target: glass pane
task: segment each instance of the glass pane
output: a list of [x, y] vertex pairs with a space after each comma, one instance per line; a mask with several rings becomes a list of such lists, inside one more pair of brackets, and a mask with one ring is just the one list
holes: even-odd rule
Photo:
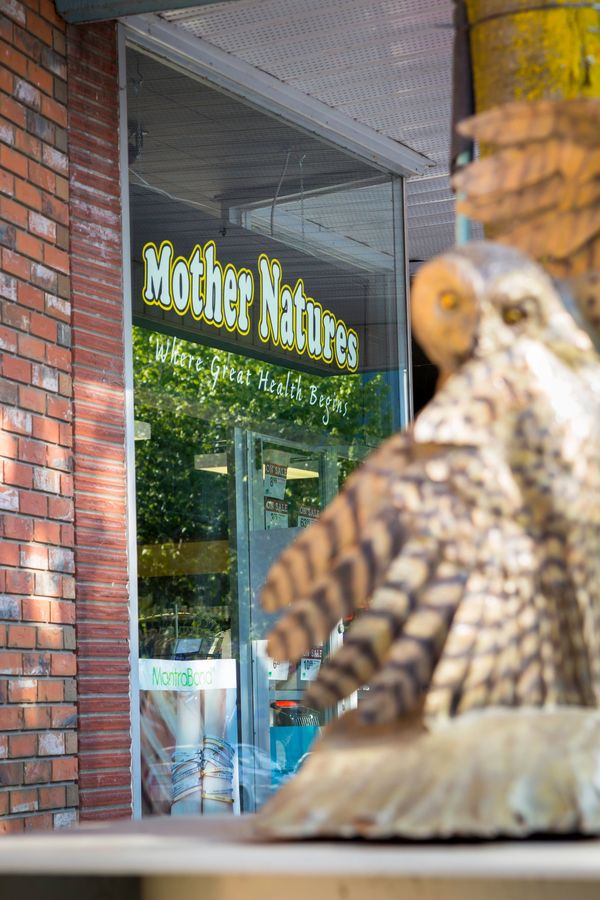
[[296, 664], [267, 658], [266, 636], [275, 619], [260, 609], [258, 594], [272, 560], [303, 529], [311, 525], [367, 452], [407, 420], [405, 298], [398, 295], [398, 211], [393, 179], [337, 149], [210, 88], [159, 61], [130, 49], [128, 53], [133, 330], [135, 393], [142, 788], [144, 813], [206, 814], [255, 810], [300, 766], [322, 724], [339, 710], [320, 714], [302, 704], [303, 689], [316, 674], [324, 657], [342, 641], [343, 623]]

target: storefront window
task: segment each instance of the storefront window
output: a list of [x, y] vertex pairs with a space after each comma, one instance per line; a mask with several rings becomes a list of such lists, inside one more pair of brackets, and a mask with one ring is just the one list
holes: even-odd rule
[[265, 639], [274, 619], [261, 611], [256, 598], [271, 561], [302, 528], [310, 526], [366, 453], [407, 421], [406, 331], [398, 252], [403, 240], [393, 177], [131, 48], [128, 52], [128, 104], [134, 360], [142, 783], [143, 812], [177, 815], [251, 811], [259, 807], [301, 763], [327, 716], [302, 706], [302, 693], [328, 652], [342, 640], [343, 625], [296, 665], [266, 657]]

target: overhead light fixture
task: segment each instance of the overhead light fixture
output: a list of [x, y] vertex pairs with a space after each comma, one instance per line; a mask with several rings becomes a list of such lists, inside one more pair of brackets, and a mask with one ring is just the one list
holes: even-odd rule
[[[227, 454], [224, 452], [219, 453], [194, 455], [194, 467], [196, 470], [220, 474], [228, 474]], [[319, 471], [308, 467], [314, 465], [314, 461], [310, 460], [306, 460], [306, 469], [298, 465], [292, 466], [287, 465], [287, 479], [291, 480], [319, 478]], [[265, 476], [265, 464], [262, 468], [263, 479]]]
[[[318, 478], [319, 476], [319, 472], [315, 470], [307, 468], [306, 469], [293, 466], [288, 466], [287, 471], [287, 480], [301, 479]], [[265, 473], [264, 466], [263, 468], [263, 478]]]
[[224, 451], [220, 453], [194, 455], [194, 469], [218, 474], [228, 474], [227, 455]]

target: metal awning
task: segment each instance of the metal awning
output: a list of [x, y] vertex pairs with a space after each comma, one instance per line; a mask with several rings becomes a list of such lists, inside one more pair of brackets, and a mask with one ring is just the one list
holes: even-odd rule
[[208, 5], [220, 2], [237, 2], [237, 0], [56, 0], [56, 7], [59, 14], [68, 22], [74, 24], [113, 19], [150, 12], [156, 12]]

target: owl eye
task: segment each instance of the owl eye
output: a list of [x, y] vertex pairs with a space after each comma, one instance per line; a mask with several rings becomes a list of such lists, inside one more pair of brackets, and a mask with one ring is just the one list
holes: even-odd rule
[[503, 309], [502, 316], [504, 322], [509, 325], [514, 325], [526, 319], [528, 314], [522, 307], [517, 306], [513, 306]]
[[440, 308], [444, 311], [454, 311], [460, 306], [460, 297], [456, 292], [448, 291], [439, 295], [438, 301]]

